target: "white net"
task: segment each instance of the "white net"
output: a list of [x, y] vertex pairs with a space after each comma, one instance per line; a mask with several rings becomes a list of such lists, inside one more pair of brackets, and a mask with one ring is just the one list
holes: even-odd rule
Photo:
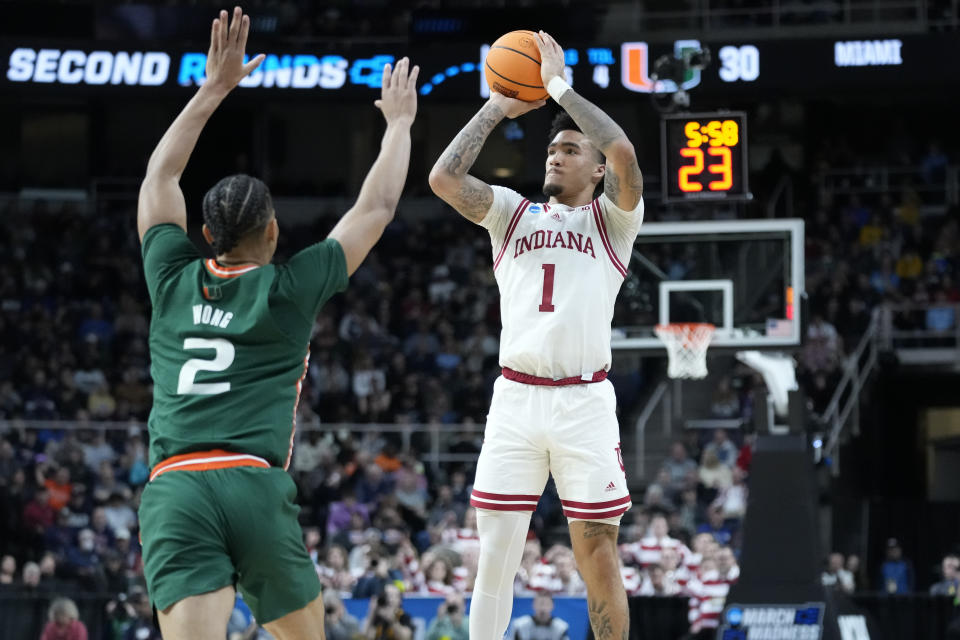
[[672, 378], [693, 379], [701, 379], [707, 376], [707, 369], [706, 358], [707, 349], [715, 331], [715, 325], [702, 323], [677, 323], [665, 325], [657, 325], [654, 332], [665, 344], [668, 354], [668, 376]]

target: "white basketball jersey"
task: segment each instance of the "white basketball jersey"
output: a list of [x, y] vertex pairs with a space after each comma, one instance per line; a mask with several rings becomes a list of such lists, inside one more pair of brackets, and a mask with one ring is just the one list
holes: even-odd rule
[[611, 326], [616, 296], [626, 275], [633, 245], [643, 219], [643, 199], [632, 212], [619, 209], [605, 194], [587, 205], [573, 208], [560, 204], [532, 203], [511, 189], [493, 185], [494, 198], [492, 206], [480, 224], [489, 230], [492, 242], [495, 276], [500, 290], [502, 330], [500, 344], [500, 364], [523, 373], [554, 379], [590, 375], [599, 370], [609, 370], [611, 363]]

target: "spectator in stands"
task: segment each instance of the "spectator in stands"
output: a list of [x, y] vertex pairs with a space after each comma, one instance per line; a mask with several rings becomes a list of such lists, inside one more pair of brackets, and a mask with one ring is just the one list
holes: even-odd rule
[[855, 591], [859, 590], [862, 586], [868, 584], [868, 580], [866, 578], [864, 568], [860, 561], [860, 557], [855, 554], [850, 554], [846, 560], [845, 568], [853, 578]]
[[87, 628], [79, 619], [79, 614], [76, 604], [68, 598], [57, 598], [51, 603], [48, 616], [49, 621], [43, 630], [40, 640], [88, 640]]
[[735, 444], [729, 439], [729, 435], [725, 429], [715, 429], [712, 440], [704, 447], [704, 456], [711, 452], [715, 454], [717, 458], [720, 462], [728, 467], [732, 467], [736, 460], [738, 454], [738, 450]]
[[444, 558], [438, 557], [431, 561], [429, 565], [425, 567], [424, 574], [424, 580], [420, 592], [422, 595], [445, 596], [455, 592], [453, 585], [453, 577], [452, 568]]
[[934, 302], [926, 311], [925, 325], [927, 330], [938, 332], [948, 332], [954, 328], [956, 322], [954, 305], [952, 305], [948, 299], [945, 291], [941, 289], [936, 291], [934, 295]]
[[722, 545], [718, 551], [716, 557], [717, 570], [721, 579], [730, 585], [738, 581], [740, 570], [731, 546]]
[[679, 593], [679, 588], [672, 580], [668, 578], [667, 573], [661, 565], [651, 565], [645, 572], [645, 576], [637, 595], [644, 596], [671, 596]]
[[137, 527], [137, 515], [129, 505], [120, 491], [114, 491], [111, 495], [104, 509], [104, 514], [107, 520], [108, 525], [115, 535], [120, 530], [129, 530]]
[[878, 268], [873, 271], [870, 276], [870, 282], [877, 293], [881, 295], [886, 294], [896, 294], [900, 284], [900, 280], [895, 271], [895, 265], [892, 256], [888, 253], [884, 253]]
[[364, 504], [359, 503], [353, 489], [349, 487], [345, 487], [342, 492], [341, 499], [331, 503], [329, 507], [329, 513], [327, 521], [327, 534], [330, 539], [349, 529], [355, 529], [352, 521], [355, 516], [360, 517], [360, 530], [369, 524], [369, 508]]
[[815, 314], [807, 330], [806, 343], [803, 349], [802, 358], [804, 366], [811, 371], [831, 371], [839, 365], [842, 347], [838, 333], [834, 325], [824, 319], [823, 314]]
[[728, 419], [735, 418], [740, 415], [740, 401], [738, 396], [731, 386], [731, 382], [729, 376], [723, 376], [720, 380], [713, 394], [711, 405], [711, 413], [715, 418]]
[[469, 619], [465, 612], [465, 605], [463, 596], [455, 593], [451, 593], [446, 596], [445, 600], [438, 608], [437, 616], [430, 624], [426, 632], [426, 640], [469, 640]]
[[352, 598], [368, 598], [382, 593], [387, 585], [392, 584], [391, 565], [389, 557], [382, 556], [377, 552], [372, 552], [367, 555], [368, 568], [357, 580], [352, 593]]
[[693, 573], [683, 562], [685, 557], [692, 556], [692, 552], [684, 546], [679, 549], [668, 548], [663, 550], [660, 566], [664, 571], [664, 580], [666, 584], [675, 585], [677, 593], [684, 591]]
[[676, 514], [676, 518], [678, 527], [689, 534], [693, 533], [700, 522], [705, 519], [705, 511], [698, 502], [696, 489], [685, 489], [680, 495], [680, 500]]
[[381, 593], [371, 599], [368, 615], [363, 624], [362, 631], [368, 640], [410, 640], [413, 636], [414, 627], [411, 617], [402, 609], [402, 596], [400, 591], [394, 584], [387, 584]]
[[651, 518], [648, 534], [630, 548], [631, 561], [644, 569], [654, 565], [660, 565], [662, 558], [662, 554], [665, 549], [679, 549], [682, 543], [678, 540], [669, 536], [667, 519], [664, 515], [658, 514]]
[[336, 592], [324, 591], [323, 595], [325, 608], [325, 614], [324, 623], [326, 640], [353, 640], [360, 635], [360, 623], [355, 617], [348, 613], [340, 597]]
[[728, 487], [732, 484], [732, 472], [731, 467], [721, 462], [714, 450], [708, 449], [704, 452], [699, 472], [699, 484], [704, 489], [703, 493], [707, 501], [712, 501], [720, 491]]
[[687, 450], [683, 442], [678, 441], [671, 444], [670, 454], [669, 458], [664, 462], [662, 468], [668, 472], [669, 476], [669, 489], [677, 495], [685, 488], [688, 475], [697, 469], [697, 463], [689, 457]]
[[838, 552], [832, 552], [827, 559], [827, 565], [821, 576], [821, 582], [826, 587], [839, 590], [847, 594], [852, 594], [855, 589], [854, 579], [852, 574], [848, 570], [844, 568], [844, 555]]
[[701, 563], [699, 575], [691, 579], [687, 586], [687, 591], [690, 596], [689, 605], [690, 637], [700, 638], [704, 640], [715, 636], [725, 599], [729, 591], [729, 584], [722, 580], [715, 560], [706, 557]]
[[53, 525], [55, 518], [55, 511], [50, 505], [50, 499], [49, 492], [46, 487], [38, 487], [34, 494], [33, 498], [24, 508], [22, 520], [24, 528], [33, 535], [37, 536], [41, 540], [44, 533], [47, 528]]
[[77, 544], [66, 551], [66, 569], [69, 574], [87, 589], [95, 590], [101, 588], [104, 580], [100, 558], [95, 549], [95, 535], [91, 529], [83, 529], [77, 535]]
[[725, 488], [721, 489], [711, 506], [719, 510], [725, 521], [740, 521], [746, 513], [748, 497], [748, 489], [746, 483], [746, 472], [735, 465], [732, 470], [732, 484]]
[[15, 583], [17, 570], [17, 563], [15, 558], [10, 555], [4, 555], [0, 561], [0, 585], [11, 585]]
[[880, 568], [881, 582], [881, 590], [888, 594], [908, 594], [913, 592], [914, 584], [914, 575], [912, 563], [903, 557], [901, 546], [896, 538], [891, 538], [887, 540], [886, 553], [886, 558]]
[[[93, 441], [82, 445], [84, 456], [84, 461], [88, 469], [93, 472], [103, 473], [102, 463], [106, 462], [112, 464], [117, 455], [112, 446], [106, 441], [106, 430], [97, 430], [94, 433]], [[112, 466], [107, 466], [111, 471], [112, 475]]]
[[708, 521], [700, 525], [697, 530], [697, 533], [709, 533], [719, 544], [724, 545], [730, 544], [733, 534], [732, 530], [725, 521], [722, 513], [717, 507], [710, 507], [707, 511], [708, 517]]
[[93, 498], [98, 503], [106, 503], [114, 493], [119, 493], [124, 499], [129, 499], [132, 493], [130, 488], [127, 484], [117, 480], [113, 464], [110, 460], [102, 460], [99, 466], [97, 479], [93, 487]]
[[337, 545], [331, 545], [326, 551], [322, 562], [317, 565], [318, 576], [325, 589], [325, 594], [330, 591], [334, 591], [348, 594], [352, 592], [356, 579], [349, 570], [347, 562], [347, 553], [344, 547]]
[[20, 592], [29, 595], [39, 590], [41, 583], [41, 573], [40, 566], [34, 562], [28, 562], [23, 565], [22, 576], [20, 584]]
[[952, 553], [947, 555], [942, 559], [941, 568], [941, 575], [942, 579], [930, 587], [930, 594], [936, 596], [947, 596], [955, 598], [960, 592], [960, 557]]
[[132, 587], [128, 594], [127, 601], [133, 608], [135, 615], [123, 635], [123, 640], [161, 640], [160, 630], [153, 624], [153, 608], [145, 591], [139, 587]]
[[538, 592], [534, 595], [533, 604], [533, 615], [527, 615], [514, 619], [510, 630], [507, 635], [511, 640], [569, 640], [569, 623], [553, 616], [554, 603], [552, 595], [548, 592]]

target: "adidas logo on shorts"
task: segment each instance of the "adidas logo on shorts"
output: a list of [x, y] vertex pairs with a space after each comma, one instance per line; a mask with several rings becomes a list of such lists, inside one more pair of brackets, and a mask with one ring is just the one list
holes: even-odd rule
[[604, 491], [608, 492], [616, 490], [616, 485], [612, 480], [606, 487]]

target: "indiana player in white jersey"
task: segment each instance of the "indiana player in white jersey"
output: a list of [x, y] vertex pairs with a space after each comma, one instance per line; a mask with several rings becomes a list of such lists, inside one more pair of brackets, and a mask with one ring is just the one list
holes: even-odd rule
[[[488, 135], [503, 118], [513, 118], [545, 104], [523, 102], [494, 93], [446, 149], [431, 171], [430, 183], [435, 193], [472, 221], [488, 229], [493, 247], [494, 269], [501, 295], [502, 329], [500, 359], [504, 374], [496, 381], [471, 500], [477, 511], [480, 557], [470, 614], [471, 640], [501, 640], [511, 616], [513, 577], [518, 571], [531, 514], [552, 471], [569, 525], [576, 562], [587, 587], [590, 622], [597, 640], [628, 637], [627, 599], [620, 575], [616, 543], [620, 517], [631, 505], [620, 452], [615, 393], [606, 376], [611, 364], [610, 327], [615, 302], [643, 216], [642, 179], [632, 142], [609, 116], [571, 89], [563, 79], [564, 60], [562, 48], [543, 31], [535, 36], [541, 52], [543, 85], [565, 111], [555, 123], [547, 149], [544, 203], [532, 203], [510, 189], [489, 185], [468, 173]], [[594, 200], [593, 193], [602, 179], [604, 193]]]

